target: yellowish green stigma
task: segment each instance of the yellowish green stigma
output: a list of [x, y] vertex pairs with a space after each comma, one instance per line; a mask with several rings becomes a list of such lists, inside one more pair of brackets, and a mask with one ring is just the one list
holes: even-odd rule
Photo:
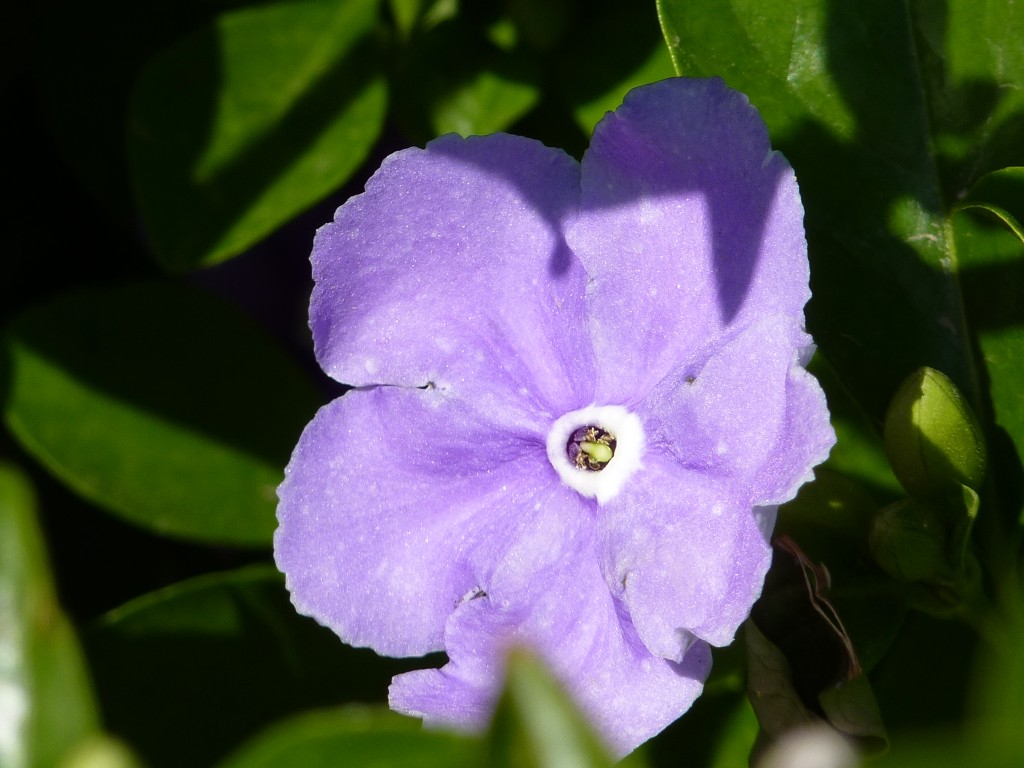
[[585, 426], [577, 429], [572, 433], [566, 445], [566, 451], [569, 459], [577, 469], [589, 471], [600, 471], [609, 463], [614, 456], [616, 444], [616, 437], [602, 427], [594, 426]]

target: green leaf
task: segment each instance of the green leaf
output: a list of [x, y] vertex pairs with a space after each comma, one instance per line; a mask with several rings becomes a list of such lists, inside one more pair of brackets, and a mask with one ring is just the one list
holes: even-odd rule
[[190, 579], [132, 601], [102, 617], [84, 638], [107, 722], [112, 731], [128, 736], [152, 768], [208, 764], [224, 756], [256, 730], [297, 711], [349, 701], [384, 702], [391, 676], [424, 664], [422, 659], [398, 661], [344, 645], [332, 632], [297, 614], [289, 601], [281, 575], [267, 565]]
[[751, 752], [756, 742], [759, 730], [757, 719], [748, 697], [744, 696], [739, 698], [738, 704], [725, 720], [717, 736], [709, 768], [747, 768]]
[[169, 270], [182, 270], [217, 263], [241, 252], [340, 185], [360, 166], [382, 129], [387, 97], [374, 30], [377, 0], [304, 0], [248, 8], [223, 14], [154, 57], [142, 71], [131, 103], [129, 152], [138, 198], [158, 260]]
[[1011, 167], [992, 172], [978, 180], [956, 207], [956, 210], [977, 209], [987, 211], [998, 218], [1024, 243], [1024, 167]]
[[994, 633], [995, 642], [979, 655], [975, 676], [976, 686], [974, 700], [978, 702], [968, 735], [976, 754], [989, 754], [989, 759], [979, 759], [975, 764], [1015, 766], [1024, 763], [1024, 733], [1020, 726], [1024, 719], [1024, 655], [1020, 652], [1024, 644], [1024, 602], [1018, 585], [1005, 585], [1003, 614], [989, 619], [999, 622]]
[[9, 391], [4, 413], [8, 426], [24, 447], [69, 487], [122, 518], [156, 532], [195, 540], [243, 545], [268, 545], [275, 525], [275, 490], [292, 447], [320, 398], [294, 362], [254, 325], [205, 293], [171, 283], [142, 283], [68, 293], [17, 317], [7, 332], [6, 351], [11, 366]]
[[58, 605], [42, 537], [36, 519], [34, 494], [26, 478], [11, 465], [0, 464], [0, 686], [2, 733], [0, 740], [0, 766], [53, 766], [77, 744], [95, 732], [98, 725], [92, 690], [73, 629]]
[[[717, 692], [706, 686], [703, 693], [686, 713], [655, 738], [640, 747], [637, 753], [647, 757], [651, 766], [676, 766], [680, 764], [680, 756], [685, 755], [686, 764], [711, 768], [748, 768], [751, 764], [750, 755], [759, 735], [759, 724], [746, 692], [746, 661], [744, 657], [743, 679], [737, 689]], [[728, 649], [716, 649], [714, 663], [717, 668], [723, 650], [743, 657], [744, 640], [740, 636]]]
[[1020, 493], [1021, 458], [1024, 454], [1024, 361], [1024, 243], [1002, 225], [978, 217], [961, 215], [956, 218], [959, 251], [962, 255], [964, 292], [971, 320], [978, 332], [978, 343], [985, 366], [989, 385], [990, 414], [995, 426], [987, 428], [989, 440], [989, 472], [1001, 500], [1005, 504], [1004, 519], [999, 526], [990, 526], [982, 512], [980, 524], [988, 530], [979, 532], [996, 546], [1005, 545], [1007, 531], [1024, 522], [1024, 500]]
[[814, 297], [808, 308], [809, 325], [830, 363], [865, 411], [878, 421], [895, 387], [911, 367], [927, 364], [946, 372], [975, 404], [981, 400], [980, 377], [973, 363], [957, 276], [959, 253], [949, 215], [952, 204], [984, 172], [1010, 164], [1008, 158], [1019, 151], [1024, 103], [1024, 18], [1010, 3], [952, 0], [948, 3], [868, 1], [855, 3], [802, 0], [766, 3], [754, 0], [658, 0], [663, 30], [679, 74], [724, 77], [730, 85], [747, 93], [769, 126], [774, 145], [784, 151], [796, 169], [805, 202]]
[[[748, 689], [752, 708], [766, 737], [776, 739], [792, 731], [806, 728], [822, 722], [821, 717], [807, 705], [797, 688], [799, 683], [785, 654], [760, 631], [754, 622], [748, 620], [744, 627], [750, 666]], [[817, 698], [826, 722], [846, 736], [856, 739], [861, 748], [869, 752], [883, 751], [887, 744], [886, 734], [870, 683], [865, 675], [858, 674], [821, 690]]]
[[817, 722], [816, 716], [809, 710], [792, 683], [792, 670], [784, 654], [766, 638], [753, 621], [748, 620], [744, 626], [748, 657], [748, 695], [760, 726], [771, 737], [776, 737], [792, 729]]
[[540, 661], [520, 649], [512, 652], [508, 662], [505, 688], [496, 710], [488, 739], [489, 751], [487, 765], [499, 768], [594, 768], [613, 765], [612, 761], [585, 719]]
[[477, 741], [445, 732], [424, 730], [416, 720], [399, 716], [384, 710], [350, 707], [307, 713], [272, 727], [254, 737], [248, 744], [219, 764], [217, 768], [341, 768], [458, 768], [478, 765], [480, 745]]
[[[432, 124], [436, 134], [457, 133], [463, 136], [489, 134], [507, 128], [535, 104], [539, 96], [539, 90], [531, 81], [535, 75], [517, 61], [511, 64], [511, 69], [504, 71], [500, 68], [484, 68], [472, 75], [468, 80], [449, 91], [439, 94], [432, 107]], [[519, 81], [520, 72], [524, 81]]]
[[399, 60], [396, 73], [394, 106], [398, 118], [408, 132], [422, 142], [451, 131], [462, 135], [487, 134], [506, 129], [535, 105], [540, 97], [540, 70], [535, 53], [525, 48], [519, 39], [518, 30], [508, 18], [491, 16], [486, 6], [470, 6], [457, 16], [445, 18], [413, 37]]

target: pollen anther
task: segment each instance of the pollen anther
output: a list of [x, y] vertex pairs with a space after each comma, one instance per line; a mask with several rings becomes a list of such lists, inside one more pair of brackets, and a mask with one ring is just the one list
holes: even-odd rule
[[549, 460], [565, 484], [587, 498], [595, 498], [600, 505], [617, 495], [626, 481], [640, 467], [644, 446], [644, 432], [639, 418], [622, 406], [591, 406], [562, 415], [552, 426], [548, 435], [547, 448]]

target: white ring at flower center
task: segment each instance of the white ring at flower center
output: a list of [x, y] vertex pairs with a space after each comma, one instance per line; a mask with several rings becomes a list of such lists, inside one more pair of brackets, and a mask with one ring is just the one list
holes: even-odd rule
[[[554, 422], [547, 437], [547, 454], [550, 462], [566, 485], [587, 498], [594, 498], [602, 505], [616, 496], [626, 482], [642, 465], [641, 461], [645, 445], [645, 438], [642, 425], [638, 417], [622, 406], [611, 405], [607, 406], [591, 406], [565, 414]], [[571, 436], [577, 429], [589, 426], [599, 427], [613, 435], [616, 441], [614, 455], [603, 469], [596, 471], [578, 468], [568, 457], [567, 446]]]

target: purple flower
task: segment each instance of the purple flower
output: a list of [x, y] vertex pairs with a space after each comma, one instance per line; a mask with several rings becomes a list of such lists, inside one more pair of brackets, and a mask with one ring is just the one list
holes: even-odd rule
[[303, 433], [281, 484], [275, 554], [297, 609], [333, 629], [346, 642], [398, 657], [446, 650], [448, 665], [397, 676], [390, 689], [391, 707], [435, 723], [474, 728], [486, 722], [501, 684], [504, 650], [524, 643], [542, 656], [620, 756], [655, 734], [690, 707], [710, 669], [709, 645], [727, 645], [757, 597], [770, 561], [769, 537], [777, 505], [791, 498], [834, 443], [823, 393], [804, 367], [812, 342], [803, 329], [803, 308], [809, 294], [802, 207], [793, 173], [784, 158], [771, 150], [764, 124], [746, 98], [717, 80], [672, 79], [636, 89], [599, 124], [581, 165], [561, 151], [516, 136], [441, 137], [425, 148], [397, 152], [315, 237], [311, 323], [318, 360], [329, 375], [355, 388], [322, 409]]

